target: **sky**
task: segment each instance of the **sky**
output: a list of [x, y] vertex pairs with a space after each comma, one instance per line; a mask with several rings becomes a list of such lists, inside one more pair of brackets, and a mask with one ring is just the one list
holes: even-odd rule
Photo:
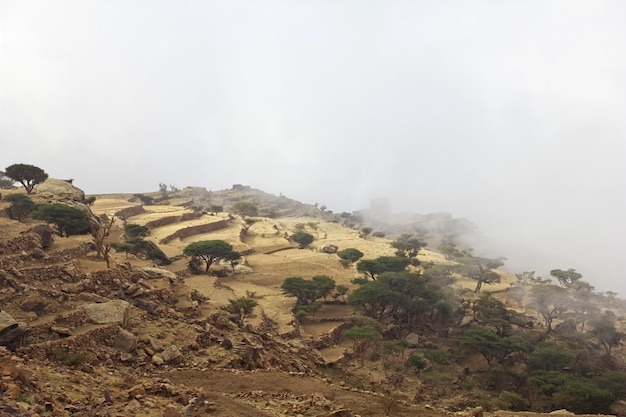
[[[338, 212], [367, 208], [372, 198], [389, 197], [394, 212], [447, 212], [470, 219], [486, 235], [503, 244], [495, 248], [521, 270], [536, 269], [539, 275], [552, 268], [576, 268], [596, 289], [617, 291], [626, 298], [626, 2], [619, 0], [510, 0], [374, 1], [362, 0], [270, 1], [152, 0], [0, 1], [0, 170], [16, 162], [37, 165], [54, 178], [70, 178], [88, 194], [158, 191], [158, 183], [220, 190], [238, 183], [312, 204], [316, 202]], [[523, 255], [522, 247], [532, 248], [538, 257]]]

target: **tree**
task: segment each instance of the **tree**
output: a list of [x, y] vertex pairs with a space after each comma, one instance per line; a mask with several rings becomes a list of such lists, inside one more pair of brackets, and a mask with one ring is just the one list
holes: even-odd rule
[[560, 285], [563, 287], [571, 288], [576, 282], [582, 278], [582, 274], [579, 273], [574, 269], [571, 268], [565, 271], [559, 269], [555, 269], [550, 271], [550, 275], [557, 279]]
[[241, 216], [243, 218], [250, 216], [258, 216], [258, 210], [257, 206], [253, 203], [246, 201], [240, 201], [230, 206], [230, 211]]
[[369, 344], [380, 337], [379, 332], [373, 327], [369, 325], [364, 325], [360, 326], [354, 326], [342, 331], [342, 336], [353, 341], [353, 350], [362, 360], [365, 352]]
[[494, 360], [500, 363], [510, 354], [514, 352], [524, 352], [528, 350], [528, 345], [522, 340], [516, 337], [500, 337], [492, 331], [485, 329], [473, 329], [465, 332], [454, 340], [464, 351], [480, 353], [486, 360], [490, 366]]
[[[106, 262], [107, 268], [110, 268], [110, 257], [109, 255], [114, 243], [110, 237], [115, 220], [115, 215], [110, 220], [104, 213], [96, 222], [96, 218], [92, 218], [88, 221], [90, 228], [90, 232], [97, 251], [97, 257], [102, 256]], [[114, 237], [119, 237], [119, 234]]]
[[290, 240], [298, 244], [300, 249], [306, 248], [306, 247], [314, 241], [314, 239], [313, 235], [303, 231], [299, 231], [292, 234], [289, 239]]
[[147, 226], [143, 225], [136, 224], [130, 223], [131, 224], [126, 224], [124, 227], [124, 231], [128, 239], [129, 238], [140, 237], [144, 237], [148, 235], [149, 233], [149, 229]]
[[258, 304], [256, 300], [246, 297], [242, 297], [235, 299], [229, 299], [229, 304], [224, 308], [228, 311], [234, 314], [238, 315], [238, 322], [239, 326], [242, 326], [245, 318], [251, 314], [254, 309]]
[[371, 234], [373, 235], [371, 236], [379, 238], [383, 238], [385, 237], [385, 233], [383, 232], [378, 231]]
[[235, 268], [242, 256], [240, 252], [236, 251], [231, 251], [231, 252], [225, 255], [222, 259], [230, 264], [233, 274], [235, 274]]
[[209, 204], [206, 208], [206, 210], [214, 215], [218, 213], [223, 211], [223, 206], [218, 204]]
[[598, 315], [588, 321], [592, 328], [591, 333], [598, 339], [604, 348], [607, 358], [611, 356], [612, 347], [618, 346], [625, 335], [617, 330], [615, 326], [614, 321], [609, 315]]
[[506, 258], [496, 258], [496, 259], [476, 257], [469, 255], [459, 259], [460, 264], [458, 268], [460, 273], [468, 277], [477, 281], [477, 282], [474, 292], [476, 293], [480, 292], [483, 284], [491, 284], [500, 282], [500, 275], [492, 270], [504, 265], [503, 260]]
[[0, 189], [10, 189], [14, 188], [13, 185], [15, 181], [11, 178], [7, 177], [3, 171], [0, 171]]
[[40, 168], [33, 165], [23, 164], [15, 164], [5, 168], [5, 176], [21, 183], [25, 188], [28, 194], [32, 193], [35, 186], [43, 182], [48, 178], [48, 174], [46, 173]]
[[571, 299], [568, 293], [564, 288], [553, 285], [540, 285], [532, 288], [532, 295], [534, 299], [534, 304], [537, 309], [544, 319], [547, 330], [548, 333], [552, 331], [552, 322], [558, 315], [567, 311], [568, 307], [571, 303]]
[[370, 235], [373, 229], [370, 227], [363, 227], [362, 229], [361, 227], [360, 235], [361, 237], [366, 238]]
[[7, 214], [11, 219], [21, 221], [25, 219], [35, 208], [35, 204], [28, 195], [20, 194], [10, 194], [3, 198], [6, 201], [11, 203], [10, 207], [6, 209]]
[[397, 256], [404, 256], [412, 258], [416, 257], [421, 249], [427, 246], [426, 242], [420, 239], [413, 237], [409, 234], [402, 234], [399, 238], [391, 242], [390, 245], [397, 250]]
[[345, 302], [345, 297], [348, 292], [349, 292], [349, 288], [347, 286], [343, 285], [337, 285], [335, 289], [336, 289], [336, 291], [337, 297], [341, 296], [343, 301]]
[[54, 225], [61, 236], [68, 236], [72, 234], [89, 233], [90, 227], [87, 219], [88, 213], [84, 210], [64, 204], [58, 203], [40, 205], [36, 210], [32, 212], [31, 217], [37, 220], [41, 220]]
[[336, 285], [336, 281], [325, 275], [320, 275], [312, 277], [313, 284], [314, 283], [318, 290], [318, 298], [322, 297], [325, 301], [327, 296], [331, 294], [331, 292], [335, 289]]
[[346, 261], [350, 263], [350, 264], [356, 262], [364, 256], [363, 252], [359, 251], [358, 249], [352, 248], [348, 248], [337, 252], [337, 256], [341, 259]]
[[381, 257], [371, 260], [362, 260], [357, 263], [357, 271], [370, 276], [374, 281], [378, 275], [385, 272], [399, 272], [404, 271], [411, 262], [408, 258], [402, 257], [381, 256]]
[[297, 297], [298, 304], [308, 305], [320, 298], [329, 295], [335, 287], [335, 281], [328, 277], [321, 275], [322, 276], [317, 276], [310, 280], [306, 280], [300, 277], [294, 277], [286, 278], [281, 286], [285, 294], [291, 295]]
[[222, 240], [205, 240], [203, 241], [194, 242], [188, 245], [183, 249], [183, 253], [188, 256], [196, 257], [201, 259], [205, 262], [206, 266], [205, 272], [209, 273], [210, 266], [217, 261], [221, 259], [225, 259], [230, 256], [232, 256], [233, 246]]

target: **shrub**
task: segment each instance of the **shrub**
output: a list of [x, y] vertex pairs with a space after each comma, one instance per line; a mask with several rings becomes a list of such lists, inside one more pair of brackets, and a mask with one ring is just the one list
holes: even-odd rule
[[520, 394], [512, 392], [504, 391], [499, 397], [500, 403], [500, 407], [506, 410], [517, 411], [525, 411], [529, 410], [530, 405], [528, 400]]
[[144, 237], [148, 235], [149, 234], [149, 230], [147, 226], [144, 226], [136, 224], [127, 224], [124, 228], [125, 233], [128, 238], [132, 238], [141, 236]]
[[11, 219], [21, 221], [27, 217], [35, 208], [35, 203], [27, 195], [23, 194], [10, 194], [5, 197], [5, 201], [12, 203], [6, 210], [7, 214]]
[[419, 355], [415, 354], [411, 354], [408, 359], [407, 362], [408, 365], [417, 369], [418, 370], [422, 370], [426, 368], [427, 364], [427, 362], [425, 358]]

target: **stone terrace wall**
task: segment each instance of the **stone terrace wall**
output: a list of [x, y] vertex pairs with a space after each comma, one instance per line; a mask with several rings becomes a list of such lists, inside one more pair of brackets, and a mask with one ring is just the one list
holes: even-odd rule
[[183, 239], [187, 237], [199, 234], [206, 233], [222, 229], [228, 227], [228, 222], [225, 220], [221, 220], [219, 221], [205, 224], [194, 226], [184, 228], [177, 231], [173, 234], [161, 239], [160, 243], [164, 244], [176, 238]]
[[136, 206], [128, 207], [121, 210], [115, 213], [115, 217], [126, 219], [133, 216], [145, 213], [146, 211], [143, 205], [138, 205]]
[[150, 228], [155, 228], [160, 227], [178, 222], [186, 221], [194, 219], [199, 217], [203, 214], [199, 213], [186, 213], [179, 216], [169, 216], [148, 222], [144, 225]]

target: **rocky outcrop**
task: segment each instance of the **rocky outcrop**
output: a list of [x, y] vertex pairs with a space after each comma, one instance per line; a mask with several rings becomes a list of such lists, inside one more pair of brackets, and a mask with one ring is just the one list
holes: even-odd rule
[[220, 220], [215, 222], [193, 226], [188, 227], [180, 229], [173, 234], [163, 238], [160, 242], [164, 244], [174, 239], [180, 238], [181, 240], [191, 236], [199, 234], [207, 233], [218, 230], [228, 227], [228, 222], [224, 220]]
[[68, 181], [51, 178], [49, 178], [37, 187], [37, 193], [43, 197], [52, 196], [62, 199], [66, 199], [81, 202], [85, 200], [85, 192], [74, 186]]

